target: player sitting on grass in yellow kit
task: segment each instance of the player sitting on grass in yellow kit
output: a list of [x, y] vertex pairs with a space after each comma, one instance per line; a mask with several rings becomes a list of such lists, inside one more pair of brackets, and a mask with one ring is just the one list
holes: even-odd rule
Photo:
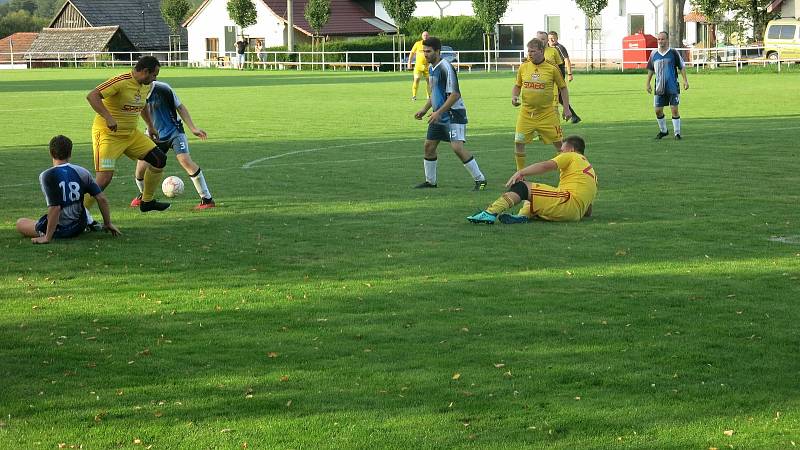
[[[593, 202], [597, 192], [597, 179], [594, 169], [584, 155], [585, 143], [580, 136], [571, 136], [566, 139], [557, 156], [551, 159], [533, 164], [514, 173], [505, 185], [510, 189], [496, 200], [486, 209], [466, 218], [473, 223], [494, 224], [497, 219], [506, 224], [525, 223], [534, 218], [552, 221], [578, 221], [591, 215]], [[560, 175], [558, 187], [524, 181], [525, 176], [538, 175], [559, 169]], [[517, 215], [501, 214], [524, 200], [530, 201], [531, 206], [527, 214]]]

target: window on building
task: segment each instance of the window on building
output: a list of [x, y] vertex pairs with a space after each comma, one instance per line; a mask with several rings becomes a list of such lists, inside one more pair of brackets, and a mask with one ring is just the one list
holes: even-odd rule
[[206, 59], [215, 59], [219, 57], [219, 38], [206, 38]]
[[227, 53], [235, 51], [235, 44], [237, 40], [236, 37], [236, 26], [224, 26], [225, 46], [225, 50]]
[[640, 14], [629, 14], [628, 17], [628, 35], [632, 35], [638, 33], [643, 33], [645, 30], [645, 16]]
[[560, 16], [556, 15], [545, 15], [545, 31], [549, 32], [554, 31], [560, 35], [561, 34], [560, 25]]
[[499, 50], [523, 50], [525, 45], [523, 31], [523, 24], [499, 24], [498, 28]]

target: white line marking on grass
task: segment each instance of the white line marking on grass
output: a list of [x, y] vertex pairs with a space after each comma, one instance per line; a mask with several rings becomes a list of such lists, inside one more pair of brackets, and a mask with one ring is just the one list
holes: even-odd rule
[[9, 112], [32, 111], [50, 111], [54, 110], [73, 109], [85, 109], [85, 106], [65, 106], [63, 107], [54, 107], [46, 108], [48, 107], [36, 108], [30, 108], [8, 109], [0, 109], [0, 111], [5, 112]]
[[800, 235], [795, 235], [791, 236], [773, 236], [769, 238], [769, 241], [781, 243], [786, 244], [800, 244]]
[[0, 189], [3, 189], [12, 187], [16, 187], [25, 186], [33, 183], [22, 183], [18, 184], [4, 185], [0, 186]]
[[[356, 147], [371, 145], [377, 145], [401, 142], [416, 141], [423, 139], [419, 137], [408, 138], [380, 141], [341, 144], [339, 145], [300, 150], [285, 153], [257, 159], [246, 163], [242, 165], [242, 169], [249, 169], [264, 161], [272, 160], [293, 155], [341, 148]], [[511, 135], [511, 131], [507, 133], [495, 133], [473, 134], [469, 136], [490, 136], [506, 134]], [[388, 158], [391, 159], [400, 159], [398, 158]], [[364, 161], [362, 160], [353, 160], [356, 161]], [[419, 155], [415, 155], [417, 158]]]

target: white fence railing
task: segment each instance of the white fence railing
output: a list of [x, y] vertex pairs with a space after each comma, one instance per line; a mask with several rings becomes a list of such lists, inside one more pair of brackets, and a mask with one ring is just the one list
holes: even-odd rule
[[[189, 51], [178, 52], [76, 52], [0, 53], [0, 68], [70, 67], [100, 67], [133, 66], [140, 55], [154, 55], [166, 66], [184, 66], [238, 68], [237, 55], [233, 52], [207, 52], [201, 60], [189, 59]], [[407, 68], [407, 52], [403, 51], [295, 52], [263, 51], [258, 54], [252, 51], [245, 54], [245, 68], [280, 70], [286, 69], [337, 70], [380, 70], [401, 71]], [[697, 70], [722, 66], [735, 67], [737, 71], [746, 65], [775, 66], [779, 72], [788, 65], [798, 63], [800, 59], [763, 58], [763, 47], [725, 47], [721, 48], [678, 48], [688, 66]], [[619, 70], [642, 69], [646, 67], [648, 55], [655, 49], [627, 49], [616, 48], [590, 51], [579, 49], [570, 53], [573, 70]], [[524, 50], [501, 50], [488, 52], [479, 50], [461, 50], [442, 53], [457, 69], [493, 71], [515, 69], [527, 58]]]

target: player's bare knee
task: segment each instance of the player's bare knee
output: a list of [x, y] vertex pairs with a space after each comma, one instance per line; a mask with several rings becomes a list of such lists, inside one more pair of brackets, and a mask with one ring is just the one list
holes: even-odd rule
[[155, 147], [142, 159], [150, 164], [154, 169], [159, 169], [158, 172], [166, 166], [167, 159], [164, 151], [157, 147]]

